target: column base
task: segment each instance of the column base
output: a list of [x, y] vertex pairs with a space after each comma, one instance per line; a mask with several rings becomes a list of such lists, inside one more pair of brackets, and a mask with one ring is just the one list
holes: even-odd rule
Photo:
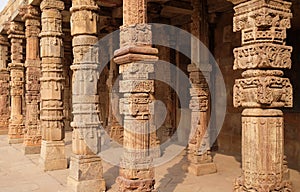
[[119, 176], [118, 178], [117, 176], [116, 182], [117, 182], [119, 187], [118, 188], [118, 192], [156, 192], [155, 188], [154, 190], [155, 180], [153, 179], [133, 180], [127, 179], [121, 176]]
[[25, 155], [36, 154], [40, 154], [41, 150], [41, 146], [24, 146], [24, 153]]
[[7, 135], [8, 133], [8, 129], [0, 129], [0, 135]]
[[8, 143], [11, 144], [19, 144], [24, 142], [24, 138], [8, 138]]
[[70, 189], [75, 192], [105, 192], [106, 190], [105, 182], [103, 178], [103, 172], [102, 161], [100, 157], [94, 155], [78, 156], [79, 155], [71, 157], [70, 166], [70, 171], [68, 179], [68, 185]]
[[205, 175], [212, 174], [217, 172], [217, 168], [215, 163], [211, 162], [213, 163], [193, 164], [193, 163], [189, 165], [188, 170], [188, 172], [196, 176], [200, 176]]
[[42, 167], [44, 171], [48, 171], [66, 169], [67, 167], [67, 160], [65, 156], [65, 145], [64, 141], [42, 141], [41, 145], [41, 149], [40, 164]]
[[[245, 183], [242, 177], [241, 177], [237, 179], [236, 178], [234, 185], [234, 192], [251, 192], [255, 191], [272, 192], [286, 192], [293, 191], [292, 183], [289, 181], [283, 181], [280, 183], [273, 185], [269, 184], [265, 184], [261, 183], [256, 185], [246, 184]], [[267, 178], [266, 179], [267, 181]]]

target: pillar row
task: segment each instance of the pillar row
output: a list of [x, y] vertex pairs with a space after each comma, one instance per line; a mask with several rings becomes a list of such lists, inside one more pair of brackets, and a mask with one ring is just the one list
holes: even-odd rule
[[64, 130], [63, 115], [63, 84], [64, 80], [63, 73], [63, 64], [62, 59], [64, 55], [62, 36], [63, 36], [62, 29], [62, 16], [61, 11], [64, 10], [64, 2], [59, 0], [43, 0], [40, 5], [42, 13], [42, 30], [40, 34], [41, 40], [40, 39], [42, 64], [41, 63], [42, 72], [42, 76], [40, 80], [41, 86], [41, 114], [40, 114], [42, 134], [41, 155], [40, 162], [45, 171], [63, 169], [67, 168], [67, 160], [65, 156]]
[[24, 137], [24, 121], [23, 117], [24, 97], [24, 66], [23, 49], [22, 45], [25, 37], [24, 28], [23, 24], [18, 22], [10, 22], [8, 31], [9, 37], [11, 44], [11, 63], [9, 64], [10, 76], [10, 84], [11, 106], [11, 112], [10, 114], [8, 138], [10, 144], [23, 143]]
[[71, 34], [73, 37], [73, 51], [74, 59], [71, 68], [73, 72], [72, 94], [73, 112], [74, 117], [71, 125], [73, 129], [72, 142], [72, 150], [73, 154], [71, 158], [70, 167], [70, 171], [68, 179], [68, 185], [76, 192], [101, 192], [106, 190], [105, 183], [103, 176], [102, 159], [97, 155], [101, 149], [101, 141], [99, 111], [99, 99], [97, 85], [100, 73], [99, 48], [97, 45], [99, 28], [99, 8], [94, 0], [87, 1], [77, 0], [72, 0], [71, 17]]
[[124, 142], [123, 140], [124, 153], [122, 157], [119, 177], [117, 179], [120, 192], [139, 191], [153, 191], [155, 182], [154, 177], [154, 168], [152, 164], [151, 150], [152, 134], [156, 132], [152, 126], [153, 110], [154, 106], [152, 100], [154, 92], [154, 80], [149, 80], [149, 75], [154, 72], [154, 63], [157, 59], [158, 50], [151, 47], [152, 41], [151, 25], [146, 24], [147, 12], [147, 4], [145, 0], [129, 0], [123, 2], [123, 25], [120, 30], [120, 49], [115, 52], [115, 57], [114, 61], [119, 65], [119, 73], [122, 74], [122, 79], [119, 83], [119, 91], [122, 95], [120, 99], [120, 113], [124, 115], [123, 126], [124, 124]]
[[9, 92], [9, 81], [10, 77], [8, 67], [8, 57], [9, 43], [7, 37], [3, 35], [0, 35], [0, 85], [1, 83], [0, 92], [0, 135], [8, 133], [8, 129], [10, 113], [9, 104], [9, 97], [10, 93]]
[[236, 79], [233, 91], [233, 102], [235, 107], [241, 107], [245, 108], [242, 113], [242, 176], [235, 181], [234, 190], [238, 192], [245, 191], [278, 191], [282, 192], [287, 191], [292, 191], [292, 189], [284, 154], [284, 122], [283, 113], [280, 108], [293, 106], [293, 93], [292, 86], [288, 78], [284, 78], [283, 69], [291, 69], [291, 57], [292, 47], [285, 45], [286, 35], [286, 29], [291, 27], [291, 3], [283, 0], [255, 0], [247, 1], [243, 0], [235, 1], [231, 0], [235, 4], [234, 27], [234, 32], [241, 31], [242, 37], [242, 46], [234, 49], [234, 53], [235, 59], [233, 69], [244, 70], [241, 79]]

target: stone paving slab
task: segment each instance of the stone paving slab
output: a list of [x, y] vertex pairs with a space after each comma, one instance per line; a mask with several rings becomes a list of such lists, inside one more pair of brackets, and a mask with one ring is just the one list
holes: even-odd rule
[[[69, 191], [66, 185], [68, 170], [64, 170], [48, 172], [44, 172], [39, 168], [38, 163], [39, 155], [23, 155], [22, 146], [21, 144], [11, 145], [7, 144], [7, 136], [0, 136], [0, 192], [65, 192]], [[166, 164], [161, 166], [156, 169], [156, 188], [161, 192], [232, 192], [233, 180], [240, 175], [241, 171], [239, 159], [233, 157], [220, 154], [215, 154], [214, 159], [218, 167], [218, 172], [214, 174], [196, 177], [186, 172], [187, 166], [186, 159], [184, 153], [180, 153], [182, 154]], [[117, 186], [114, 181], [118, 175], [118, 167], [110, 165], [104, 161], [103, 163], [104, 179], [105, 177], [108, 192], [116, 192]], [[291, 170], [291, 179], [294, 185], [294, 192], [300, 192], [300, 173], [295, 170]], [[67, 132], [66, 141], [66, 152], [68, 156], [71, 154], [71, 143], [69, 142], [71, 138], [71, 134]]]

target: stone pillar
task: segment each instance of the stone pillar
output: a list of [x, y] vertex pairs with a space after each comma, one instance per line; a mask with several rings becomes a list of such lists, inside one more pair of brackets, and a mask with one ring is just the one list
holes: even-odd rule
[[42, 76], [40, 80], [41, 86], [41, 113], [40, 117], [41, 121], [42, 136], [41, 153], [40, 163], [41, 163], [45, 171], [64, 169], [67, 168], [67, 160], [65, 156], [64, 130], [63, 117], [63, 85], [64, 80], [63, 73], [63, 64], [62, 59], [64, 55], [62, 36], [63, 36], [62, 29], [62, 16], [61, 11], [64, 10], [64, 2], [59, 0], [43, 0], [40, 5], [42, 12], [42, 30], [40, 34], [41, 40], [40, 41], [41, 46], [42, 68]]
[[233, 90], [233, 101], [235, 107], [241, 107], [245, 108], [242, 113], [242, 176], [235, 181], [234, 191], [238, 192], [243, 191], [281, 191], [292, 191], [292, 188], [284, 158], [284, 125], [283, 112], [278, 108], [287, 107], [292, 107], [293, 103], [292, 98], [292, 86], [288, 78], [283, 77], [284, 74], [282, 70], [291, 68], [291, 57], [292, 47], [285, 46], [286, 33], [286, 29], [291, 27], [290, 20], [292, 16], [291, 11], [291, 3], [283, 0], [258, 0], [244, 1], [231, 1], [235, 4], [234, 27], [234, 32], [241, 31], [242, 37], [242, 46], [234, 50], [235, 61], [233, 69], [245, 70], [242, 74], [242, 78], [236, 80]]
[[11, 43], [11, 63], [9, 64], [10, 74], [10, 84], [11, 106], [11, 111], [9, 123], [9, 129], [8, 136], [10, 144], [22, 143], [24, 139], [24, 126], [23, 117], [24, 95], [24, 70], [23, 49], [22, 44], [25, 37], [24, 34], [24, 27], [22, 23], [14, 22], [9, 23], [8, 35], [9, 34], [8, 38], [10, 39]]
[[68, 179], [68, 184], [75, 192], [94, 192], [105, 191], [105, 182], [103, 179], [102, 159], [97, 155], [100, 151], [101, 143], [99, 111], [99, 97], [97, 91], [97, 84], [100, 74], [99, 47], [96, 46], [98, 39], [97, 35], [99, 30], [98, 25], [100, 19], [98, 14], [99, 8], [94, 0], [87, 1], [77, 0], [72, 0], [71, 17], [71, 34], [73, 37], [73, 51], [74, 59], [71, 68], [73, 71], [72, 98], [73, 104], [73, 113], [74, 117], [71, 126], [73, 127], [72, 146], [73, 155], [71, 158], [70, 171]]
[[154, 177], [154, 168], [152, 165], [151, 150], [153, 146], [151, 146], [152, 140], [151, 135], [156, 131], [151, 125], [151, 120], [153, 117], [153, 104], [152, 100], [154, 92], [154, 80], [149, 80], [149, 74], [154, 72], [154, 63], [157, 59], [158, 50], [151, 47], [152, 41], [152, 37], [151, 26], [146, 24], [147, 12], [147, 4], [145, 0], [129, 0], [123, 2], [123, 25], [120, 31], [120, 49], [115, 52], [115, 57], [114, 61], [119, 65], [119, 73], [122, 74], [122, 79], [119, 83], [119, 92], [123, 94], [120, 99], [120, 113], [124, 115], [124, 142], [123, 140], [124, 152], [120, 166], [120, 174], [117, 180], [120, 192], [139, 191], [153, 191], [155, 182]]
[[3, 35], [0, 35], [0, 85], [1, 83], [0, 92], [0, 135], [8, 133], [8, 129], [10, 113], [9, 104], [9, 83], [10, 77], [8, 68], [7, 63], [8, 65], [8, 51], [9, 43], [7, 37]]
[[[210, 152], [210, 128], [208, 128], [210, 108], [210, 92], [209, 88], [210, 72], [212, 71], [212, 67], [209, 63], [209, 51], [207, 47], [209, 45], [208, 34], [209, 25], [208, 24], [208, 15], [206, 1], [192, 0], [193, 9], [192, 20], [193, 21], [191, 31], [193, 35], [201, 41], [204, 45], [200, 45], [193, 43], [196, 41], [192, 40], [192, 58], [193, 63], [188, 66], [188, 71], [190, 74], [190, 79], [192, 83], [192, 88], [190, 89], [191, 99], [190, 103], [191, 115], [191, 132], [190, 141], [188, 147], [188, 157], [190, 164], [187, 170], [197, 176], [214, 173], [217, 172], [216, 166], [212, 159]], [[205, 69], [202, 72], [199, 65], [201, 65], [201, 69]]]
[[39, 110], [40, 90], [40, 85], [39, 81], [41, 76], [39, 46], [39, 38], [38, 36], [40, 32], [40, 18], [39, 9], [35, 7], [29, 5], [21, 8], [21, 14], [25, 22], [26, 30], [25, 34], [26, 36], [26, 59], [25, 63], [26, 73], [26, 91], [25, 95], [26, 99], [26, 114], [24, 134], [24, 150], [25, 154], [39, 154], [41, 146], [41, 133], [39, 120], [39, 116], [40, 108]]

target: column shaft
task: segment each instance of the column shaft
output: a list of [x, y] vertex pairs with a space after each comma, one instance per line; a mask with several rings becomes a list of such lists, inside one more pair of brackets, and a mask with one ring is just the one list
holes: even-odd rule
[[22, 17], [25, 22], [26, 32], [25, 31], [26, 39], [26, 59], [25, 63], [26, 73], [26, 90], [25, 94], [26, 100], [26, 114], [24, 136], [24, 147], [25, 154], [39, 154], [41, 146], [41, 140], [42, 140], [40, 127], [39, 116], [40, 111], [39, 107], [40, 99], [40, 85], [39, 80], [41, 76], [39, 46], [39, 38], [38, 36], [40, 32], [40, 19], [39, 10], [32, 6], [25, 6], [20, 9]]
[[71, 124], [73, 128], [72, 147], [73, 156], [71, 157], [70, 172], [68, 179], [68, 184], [75, 192], [94, 192], [105, 191], [105, 183], [103, 179], [103, 171], [101, 158], [96, 155], [100, 152], [101, 142], [99, 111], [99, 99], [97, 85], [100, 73], [99, 51], [99, 47], [97, 47], [98, 38], [99, 8], [95, 1], [90, 1], [72, 0], [71, 17], [71, 34], [73, 37], [73, 51], [74, 59], [71, 68], [73, 71], [72, 97], [74, 118]]
[[41, 40], [42, 76], [40, 80], [41, 86], [41, 113], [40, 117], [41, 121], [42, 136], [41, 157], [40, 161], [45, 171], [63, 169], [67, 168], [67, 160], [65, 156], [64, 132], [63, 115], [63, 83], [64, 79], [63, 74], [63, 66], [62, 59], [64, 55], [62, 36], [63, 36], [62, 29], [62, 16], [61, 11], [64, 10], [64, 2], [59, 0], [43, 0], [40, 5], [42, 12], [42, 30], [40, 34]]
[[11, 82], [10, 80], [11, 107], [11, 111], [9, 123], [9, 133], [8, 131], [9, 139], [9, 143], [22, 143], [24, 139], [24, 127], [23, 116], [24, 96], [24, 72], [23, 49], [22, 44], [25, 37], [24, 34], [24, 28], [22, 23], [14, 22], [9, 23], [8, 37], [11, 42], [11, 62], [9, 65]]
[[154, 72], [154, 63], [157, 59], [158, 50], [151, 47], [152, 41], [152, 37], [151, 26], [146, 24], [147, 12], [147, 4], [145, 0], [130, 0], [123, 3], [123, 17], [124, 21], [120, 31], [120, 49], [115, 52], [115, 57], [114, 61], [119, 65], [119, 73], [122, 74], [122, 79], [119, 83], [119, 92], [124, 95], [120, 99], [120, 113], [124, 115], [124, 140], [123, 144], [124, 148], [124, 153], [121, 162], [120, 175], [117, 179], [120, 192], [139, 191], [153, 191], [155, 182], [154, 177], [154, 169], [152, 165], [152, 159], [151, 155], [152, 151], [151, 144], [153, 139], [151, 134], [156, 131], [152, 125], [151, 120], [153, 117], [153, 104], [152, 100], [154, 92], [154, 80], [149, 80], [149, 74]]
[[0, 92], [0, 135], [8, 133], [8, 129], [10, 113], [9, 104], [9, 94], [10, 96], [9, 89], [9, 73], [7, 63], [8, 65], [8, 52], [9, 44], [8, 40], [6, 36], [0, 35], [0, 85], [1, 83]]
[[253, 0], [249, 1], [235, 1], [234, 31], [242, 31], [242, 46], [234, 50], [235, 61], [234, 62], [234, 69], [246, 70], [242, 74], [242, 79], [236, 79], [233, 91], [233, 102], [235, 107], [244, 107], [242, 114], [242, 167], [243, 173], [241, 177], [237, 179], [234, 187], [234, 191], [264, 191], [268, 192], [275, 191], [292, 191], [291, 183], [288, 178], [288, 171], [284, 159], [284, 125], [283, 112], [278, 108], [287, 107], [292, 107], [292, 86], [288, 78], [284, 78], [282, 69], [287, 69], [291, 68], [291, 57], [292, 47], [285, 46], [286, 34], [286, 29], [290, 28], [291, 10], [291, 3], [283, 0], [272, 0], [268, 1], [260, 0]]
[[[208, 15], [206, 1], [202, 1], [192, 0], [193, 7], [192, 22], [192, 27], [191, 31], [195, 38], [199, 38], [203, 44], [197, 44], [192, 39], [192, 59], [193, 63], [188, 66], [188, 70], [190, 74], [190, 79], [192, 83], [192, 87], [190, 90], [191, 99], [190, 103], [191, 115], [191, 129], [190, 141], [188, 147], [188, 158], [190, 163], [188, 170], [196, 176], [214, 173], [217, 171], [215, 163], [214, 164], [210, 152], [210, 147], [211, 143], [210, 138], [210, 126], [208, 128], [210, 104], [210, 92], [209, 88], [210, 72], [212, 71], [212, 67], [209, 61], [209, 49], [205, 46], [208, 46]], [[200, 65], [205, 71], [200, 71]]]

